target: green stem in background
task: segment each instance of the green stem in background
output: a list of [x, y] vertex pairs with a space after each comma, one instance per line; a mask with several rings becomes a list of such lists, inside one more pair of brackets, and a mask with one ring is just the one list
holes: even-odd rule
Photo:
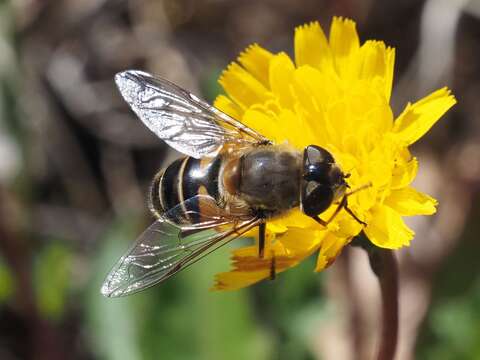
[[393, 360], [395, 356], [398, 338], [399, 316], [399, 309], [398, 296], [399, 290], [397, 261], [394, 252], [390, 250], [378, 248], [372, 245], [363, 234], [353, 240], [351, 244], [355, 246], [359, 246], [367, 251], [372, 270], [378, 278], [380, 287], [382, 302], [382, 321], [380, 339], [380, 343], [377, 360]]

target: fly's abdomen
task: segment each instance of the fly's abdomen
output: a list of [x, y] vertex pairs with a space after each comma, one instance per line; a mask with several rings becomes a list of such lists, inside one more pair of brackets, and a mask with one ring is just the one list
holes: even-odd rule
[[[190, 157], [179, 159], [170, 164], [166, 169], [156, 175], [151, 187], [150, 196], [150, 208], [154, 215], [159, 217], [163, 214], [197, 195], [211, 195], [217, 202], [220, 196], [218, 185], [219, 173], [222, 160], [220, 156], [210, 159], [206, 158], [201, 160]], [[189, 200], [188, 209], [189, 211], [187, 216], [181, 213], [187, 209], [184, 207], [180, 206], [173, 217], [182, 216], [188, 218], [195, 216], [195, 212], [199, 212], [198, 204], [195, 204], [195, 200]]]

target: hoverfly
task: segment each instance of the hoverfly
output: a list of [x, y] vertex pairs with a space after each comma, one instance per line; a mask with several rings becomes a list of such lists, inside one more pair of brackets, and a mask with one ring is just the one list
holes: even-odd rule
[[[313, 144], [300, 151], [286, 144], [276, 144], [255, 131], [203, 101], [194, 95], [170, 82], [140, 71], [126, 71], [116, 75], [115, 80], [122, 96], [136, 114], [151, 131], [173, 148], [187, 156], [175, 161], [156, 175], [151, 186], [149, 206], [157, 221], [145, 230], [109, 273], [101, 289], [102, 294], [108, 297], [117, 297], [134, 293], [161, 282], [215, 250], [257, 226], [259, 235], [259, 258], [264, 256], [266, 221], [297, 207], [325, 227], [343, 208], [361, 224], [365, 224], [348, 208], [347, 199], [354, 191], [348, 192], [347, 175], [342, 172], [329, 151]], [[326, 221], [318, 216], [334, 203], [338, 204], [332, 216]], [[274, 277], [275, 265], [273, 256], [271, 271]]]

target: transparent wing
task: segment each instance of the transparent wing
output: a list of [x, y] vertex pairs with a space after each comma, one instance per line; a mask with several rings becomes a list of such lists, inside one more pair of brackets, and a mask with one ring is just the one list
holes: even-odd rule
[[133, 70], [129, 70], [117, 74], [114, 79], [123, 97], [132, 109], [148, 128], [173, 148], [189, 156], [197, 158], [216, 155], [225, 143], [246, 144], [265, 143], [269, 142], [266, 138], [232, 118], [185, 90], [166, 80], [156, 78], [145, 72]]
[[[217, 212], [206, 215], [198, 211], [199, 202], [197, 197], [188, 200], [172, 209], [145, 230], [126, 254], [121, 258], [108, 275], [101, 289], [103, 295], [109, 297], [118, 297], [128, 295], [145, 289], [165, 280], [171, 276], [254, 227], [258, 225], [259, 219], [252, 217], [233, 217], [217, 207]], [[187, 224], [187, 217], [195, 217], [197, 220]], [[205, 198], [200, 198], [203, 207], [208, 202]]]

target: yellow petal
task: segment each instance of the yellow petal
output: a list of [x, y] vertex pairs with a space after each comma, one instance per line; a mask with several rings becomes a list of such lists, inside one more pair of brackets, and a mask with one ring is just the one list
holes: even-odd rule
[[304, 65], [308, 65], [319, 68], [322, 68], [326, 66], [332, 67], [332, 62], [331, 51], [324, 33], [317, 21], [312, 23], [298, 27], [295, 30], [294, 46], [295, 52], [295, 61], [298, 67]]
[[283, 133], [276, 124], [276, 115], [274, 114], [267, 115], [264, 111], [262, 111], [258, 108], [251, 108], [246, 111], [243, 116], [241, 120], [244, 124], [250, 127], [258, 132], [264, 136], [268, 139], [276, 143], [283, 143], [286, 139]]
[[385, 78], [385, 93], [387, 101], [388, 103], [390, 100], [392, 90], [394, 74], [395, 56], [395, 49], [390, 47], [387, 47], [385, 58], [386, 65]]
[[[377, 76], [373, 79], [365, 79], [352, 83], [347, 89], [344, 96], [348, 104], [349, 110], [351, 114], [350, 116], [354, 118], [355, 124], [354, 129], [348, 129], [356, 135], [361, 127], [370, 126], [375, 133], [382, 134], [391, 131], [393, 124], [393, 114], [382, 90], [375, 86], [375, 80], [379, 80], [379, 82], [383, 82], [383, 78]], [[373, 133], [370, 129], [369, 134]]]
[[456, 99], [451, 95], [449, 90], [445, 87], [433, 93], [412, 105], [408, 104], [406, 108], [400, 116], [396, 119], [393, 131], [396, 133], [398, 139], [402, 141], [407, 145], [412, 144], [424, 135], [440, 118], [446, 111], [456, 103]]
[[331, 72], [324, 72], [308, 65], [305, 65], [298, 68], [295, 72], [295, 83], [293, 84], [297, 94], [297, 99], [308, 109], [313, 109], [318, 111], [326, 108], [332, 104], [332, 102], [337, 100], [343, 96], [343, 91], [337, 77]]
[[418, 160], [412, 156], [407, 148], [403, 148], [398, 156], [395, 160], [395, 164], [392, 173], [392, 180], [390, 185], [392, 189], [400, 189], [405, 187], [409, 185], [414, 179], [418, 171]]
[[235, 119], [241, 119], [243, 112], [241, 108], [225, 95], [218, 95], [214, 102], [214, 107], [215, 107]]
[[339, 237], [333, 234], [334, 233], [329, 233], [323, 240], [320, 248], [315, 269], [316, 273], [317, 272], [321, 271], [333, 263], [336, 258], [340, 253], [343, 248], [350, 240], [347, 238]]
[[332, 128], [327, 120], [327, 109], [332, 106], [332, 101], [342, 97], [343, 95], [338, 79], [332, 72], [323, 72], [308, 65], [304, 65], [297, 69], [294, 76], [293, 90], [296, 100], [296, 112], [304, 124], [309, 127], [316, 140], [314, 144], [324, 145], [333, 142], [332, 136], [336, 135], [336, 132], [331, 133]]
[[394, 210], [387, 206], [377, 205], [371, 210], [371, 218], [364, 230], [367, 236], [372, 243], [379, 247], [391, 249], [396, 249], [409, 244], [414, 235], [414, 232], [406, 226], [400, 215]]
[[380, 134], [384, 134], [392, 129], [393, 125], [393, 114], [391, 108], [386, 104], [380, 105], [382, 106], [373, 107], [367, 112], [365, 114], [363, 121], [371, 123], [372, 127], [376, 132]]
[[354, 130], [354, 118], [350, 116], [347, 99], [341, 99], [336, 103], [331, 106], [326, 113], [325, 122], [326, 131], [330, 140], [335, 144], [343, 145], [344, 141], [349, 134], [348, 132]]
[[279, 227], [283, 224], [287, 224], [289, 227], [302, 228], [311, 228], [315, 229], [318, 225], [316, 221], [302, 213], [298, 208], [296, 208], [279, 217], [274, 218], [267, 223], [267, 226], [271, 224]]
[[309, 123], [303, 123], [301, 117], [299, 117], [293, 112], [287, 109], [285, 109], [278, 115], [277, 120], [277, 125], [281, 130], [283, 134], [283, 138], [288, 141], [288, 143], [292, 145], [299, 150], [303, 150], [307, 146], [311, 144], [315, 143], [315, 137], [312, 131]]
[[390, 207], [402, 216], [425, 215], [433, 215], [436, 211], [437, 201], [431, 197], [410, 187], [406, 187], [406, 188], [395, 190], [386, 198], [384, 204]]
[[386, 101], [389, 102], [393, 80], [394, 62], [395, 53], [393, 48], [387, 48], [383, 42], [379, 41], [367, 41], [362, 46], [360, 50], [358, 62], [359, 70], [359, 77], [362, 79], [366, 79], [371, 81], [385, 97]]
[[356, 29], [356, 24], [352, 20], [335, 17], [332, 22], [330, 30], [329, 41], [337, 71], [341, 76], [350, 77], [353, 70], [356, 66], [355, 62], [356, 58], [355, 57], [359, 47], [359, 38]]
[[267, 138], [275, 143], [280, 144], [287, 142], [298, 149], [302, 149], [306, 146], [315, 142], [315, 136], [308, 123], [302, 123], [302, 118], [297, 116], [295, 113], [287, 109], [282, 110], [277, 114], [270, 111], [263, 106], [255, 106], [246, 111], [241, 121], [248, 126], [260, 133]]
[[[286, 250], [281, 242], [277, 242], [274, 244], [266, 244], [264, 257], [259, 259], [258, 252], [258, 246], [249, 246], [234, 250], [232, 258], [233, 264], [233, 270], [215, 275], [215, 284], [212, 290], [236, 290], [253, 284], [257, 282], [270, 277], [273, 269], [277, 275], [278, 274], [293, 266], [297, 265], [304, 257], [311, 254], [311, 251], [307, 253], [303, 252], [291, 256], [287, 254], [293, 250]], [[303, 251], [303, 248], [298, 248]], [[294, 234], [289, 236], [296, 236]]]
[[251, 105], [265, 102], [270, 96], [268, 89], [258, 80], [251, 74], [237, 63], [231, 63], [228, 67], [222, 74], [219, 80], [219, 82], [232, 100], [242, 108], [245, 109], [251, 106]]
[[233, 271], [220, 273], [215, 275], [215, 283], [211, 290], [219, 290], [226, 291], [237, 290], [246, 287], [269, 277], [270, 275], [270, 270], [266, 269], [262, 269], [264, 270], [244, 272], [240, 271]]
[[297, 228], [289, 226], [288, 230], [285, 234], [278, 236], [277, 240], [282, 246], [285, 251], [286, 255], [299, 261], [308, 256], [319, 247], [323, 239], [328, 232], [325, 230], [315, 230], [311, 228]]
[[329, 262], [325, 255], [320, 252], [319, 251], [317, 258], [316, 265], [314, 270], [315, 272], [319, 272], [323, 270], [327, 267], [329, 266]]
[[263, 48], [257, 44], [253, 44], [246, 49], [239, 57], [240, 64], [267, 88], [269, 87], [269, 64], [271, 59], [274, 55], [267, 50]]
[[281, 106], [293, 109], [293, 100], [291, 88], [292, 80], [295, 71], [295, 67], [288, 55], [284, 53], [280, 53], [272, 58], [270, 62], [269, 73], [270, 84], [272, 92], [278, 97]]

